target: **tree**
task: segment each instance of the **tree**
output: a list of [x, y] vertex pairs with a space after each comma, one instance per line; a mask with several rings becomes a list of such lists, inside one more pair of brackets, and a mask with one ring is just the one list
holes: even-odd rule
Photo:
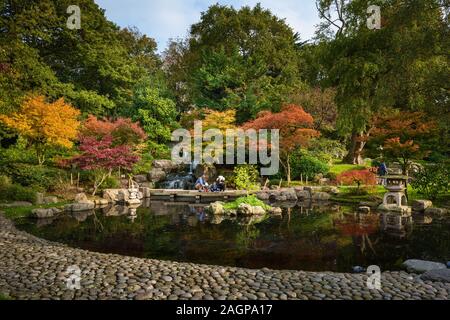
[[431, 140], [432, 136], [431, 133], [435, 132], [436, 124], [426, 119], [426, 115], [421, 112], [403, 112], [392, 110], [388, 110], [376, 116], [373, 121], [370, 140], [374, 144], [383, 146], [383, 152], [386, 157], [401, 162], [403, 174], [407, 175], [412, 159], [421, 159], [428, 154], [425, 141], [423, 139]]
[[185, 43], [174, 43], [166, 56], [169, 67], [169, 79], [172, 88], [182, 88], [183, 100], [188, 100], [184, 105], [193, 104], [202, 108], [209, 108], [221, 111], [228, 109], [236, 109], [238, 123], [242, 123], [255, 117], [260, 110], [269, 109], [279, 111], [289, 94], [293, 92], [299, 83], [296, 44], [298, 38], [284, 21], [276, 17], [268, 10], [263, 9], [258, 3], [254, 8], [244, 7], [237, 11], [233, 7], [218, 5], [212, 6], [202, 14], [200, 22], [192, 25], [189, 37]]
[[285, 105], [279, 113], [273, 113], [269, 111], [261, 112], [255, 120], [245, 123], [242, 127], [244, 130], [249, 129], [253, 129], [257, 130], [262, 129], [280, 129], [280, 161], [285, 169], [289, 185], [291, 181], [291, 163], [290, 159], [292, 152], [298, 148], [306, 147], [310, 139], [314, 137], [318, 137], [320, 133], [312, 128], [313, 126], [313, 120], [312, 116], [304, 111], [302, 107], [294, 105]]
[[101, 139], [107, 136], [113, 136], [113, 145], [127, 145], [131, 147], [143, 142], [147, 136], [144, 131], [140, 126], [139, 123], [134, 123], [131, 119], [125, 118], [119, 118], [114, 121], [104, 120], [100, 120], [96, 117], [92, 115], [89, 115], [87, 120], [83, 124], [80, 131], [81, 135], [85, 137], [93, 137], [97, 139]]
[[168, 156], [169, 152], [166, 145], [171, 139], [171, 132], [179, 126], [176, 121], [177, 115], [176, 105], [173, 100], [164, 95], [163, 91], [156, 86], [152, 86], [147, 82], [149, 79], [146, 80], [135, 87], [132, 110], [129, 114], [134, 121], [139, 121], [148, 136], [148, 148], [153, 157], [163, 157]]
[[[362, 154], [366, 144], [372, 116], [382, 107], [401, 108], [406, 111], [423, 110], [441, 119], [441, 141], [443, 146], [448, 145], [447, 113], [443, 116], [438, 116], [443, 107], [448, 105], [448, 91], [445, 87], [443, 79], [450, 74], [450, 69], [445, 52], [448, 52], [448, 18], [443, 14], [448, 5], [441, 1], [431, 0], [403, 1], [399, 0], [379, 1], [355, 0], [351, 1], [343, 0], [336, 1], [318, 0], [318, 7], [323, 22], [318, 31], [318, 38], [324, 48], [322, 58], [324, 80], [322, 84], [337, 88], [336, 102], [338, 109], [337, 125], [341, 134], [349, 138], [349, 153], [346, 162], [357, 164], [362, 163]], [[381, 30], [369, 30], [366, 25], [368, 4], [380, 5], [382, 13]]]
[[110, 134], [98, 139], [94, 137], [84, 136], [80, 138], [80, 145], [79, 149], [83, 153], [71, 159], [70, 162], [76, 165], [83, 170], [92, 170], [94, 173], [94, 182], [92, 195], [95, 195], [98, 189], [103, 183], [107, 177], [111, 175], [112, 171], [117, 168], [131, 170], [133, 165], [138, 162], [140, 158], [132, 152], [131, 148], [127, 145], [121, 145], [113, 146], [113, 138]]
[[4, 115], [0, 115], [0, 121], [10, 128], [16, 131], [22, 136], [28, 140], [29, 144], [35, 148], [38, 162], [41, 166], [44, 163], [47, 150], [52, 147], [59, 147], [71, 148], [78, 133], [78, 128], [80, 123], [76, 118], [81, 114], [78, 110], [66, 103], [63, 98], [48, 104], [43, 96], [26, 98], [19, 111], [8, 116]]
[[342, 173], [337, 176], [337, 182], [341, 184], [348, 185], [352, 185], [357, 184], [357, 193], [359, 193], [361, 185], [372, 186], [377, 184], [377, 180], [375, 174], [366, 169], [363, 170], [350, 170]]

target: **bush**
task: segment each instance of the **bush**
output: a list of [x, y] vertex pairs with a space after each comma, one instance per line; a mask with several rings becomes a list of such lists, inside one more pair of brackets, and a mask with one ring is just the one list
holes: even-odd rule
[[357, 189], [353, 193], [360, 194], [366, 194], [368, 190], [360, 189], [361, 185], [370, 186], [375, 186], [377, 183], [376, 175], [365, 168], [364, 170], [353, 170], [347, 171], [342, 173], [337, 176], [337, 182], [344, 185], [357, 185]]
[[51, 189], [56, 182], [66, 177], [67, 173], [63, 170], [49, 167], [36, 165], [21, 163], [11, 163], [6, 166], [1, 170], [3, 174], [5, 174], [12, 178], [13, 182], [27, 187], [39, 187], [47, 190]]
[[347, 153], [346, 146], [338, 141], [324, 138], [317, 139], [313, 139], [310, 144], [310, 149], [309, 154], [314, 157], [327, 164], [331, 164], [333, 159], [343, 159]]
[[248, 191], [257, 190], [260, 188], [259, 181], [259, 172], [257, 167], [253, 165], [239, 165], [235, 167], [234, 172], [233, 181], [235, 186], [237, 190], [246, 190]]
[[35, 202], [36, 200], [36, 192], [41, 190], [38, 190], [31, 188], [24, 187], [20, 185], [16, 184], [12, 184], [10, 185], [4, 186], [0, 186], [0, 200], [5, 201], [24, 201]]
[[298, 150], [292, 154], [290, 161], [291, 167], [291, 179], [296, 180], [301, 178], [306, 179], [306, 177], [311, 181], [316, 175], [321, 174], [326, 175], [329, 171], [329, 166], [325, 163], [314, 157], [304, 151]]
[[419, 193], [425, 196], [430, 199], [435, 200], [438, 196], [449, 192], [450, 186], [450, 168], [448, 164], [441, 163], [436, 165], [429, 165], [425, 166], [418, 171], [415, 175], [415, 177], [411, 184], [414, 189]]

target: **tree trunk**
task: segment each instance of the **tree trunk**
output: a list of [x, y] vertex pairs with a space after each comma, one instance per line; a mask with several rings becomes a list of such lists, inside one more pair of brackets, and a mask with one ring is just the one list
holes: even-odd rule
[[349, 164], [360, 165], [364, 164], [364, 162], [362, 156], [362, 152], [366, 143], [366, 142], [363, 137], [363, 133], [353, 133], [351, 139], [351, 141], [348, 155], [344, 158], [344, 162]]

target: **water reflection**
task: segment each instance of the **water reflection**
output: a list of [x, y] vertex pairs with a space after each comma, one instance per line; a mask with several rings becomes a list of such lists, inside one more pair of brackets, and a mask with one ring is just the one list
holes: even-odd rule
[[413, 216], [402, 216], [386, 213], [359, 214], [352, 208], [335, 205], [326, 206], [307, 203], [297, 206], [287, 203], [281, 216], [257, 216], [241, 218], [209, 215], [205, 210], [205, 206], [200, 204], [154, 202], [146, 201], [140, 207], [108, 206], [96, 211], [80, 212], [62, 216], [56, 219], [34, 220], [23, 219], [17, 222], [19, 227], [44, 238], [91, 250], [108, 253], [115, 253], [134, 256], [256, 268], [266, 267], [284, 269], [351, 271], [352, 266], [358, 265], [366, 267], [375, 263], [383, 269], [397, 269], [403, 260], [410, 258], [448, 261], [450, 251], [450, 224], [448, 218], [438, 219], [423, 215]]

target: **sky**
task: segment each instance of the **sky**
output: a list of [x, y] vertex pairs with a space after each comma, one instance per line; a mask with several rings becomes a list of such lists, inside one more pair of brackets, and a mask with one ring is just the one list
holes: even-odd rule
[[313, 36], [315, 28], [319, 21], [314, 0], [94, 0], [101, 8], [105, 9], [107, 18], [122, 27], [135, 26], [144, 34], [155, 39], [158, 44], [158, 51], [161, 52], [166, 48], [169, 39], [183, 38], [187, 36], [189, 28], [192, 24], [198, 22], [202, 12], [207, 10], [209, 6], [218, 3], [224, 5], [231, 5], [236, 8], [248, 5], [253, 7], [259, 2], [263, 7], [271, 10], [274, 14], [280, 18], [284, 18], [294, 31], [299, 33], [302, 40], [308, 40]]

